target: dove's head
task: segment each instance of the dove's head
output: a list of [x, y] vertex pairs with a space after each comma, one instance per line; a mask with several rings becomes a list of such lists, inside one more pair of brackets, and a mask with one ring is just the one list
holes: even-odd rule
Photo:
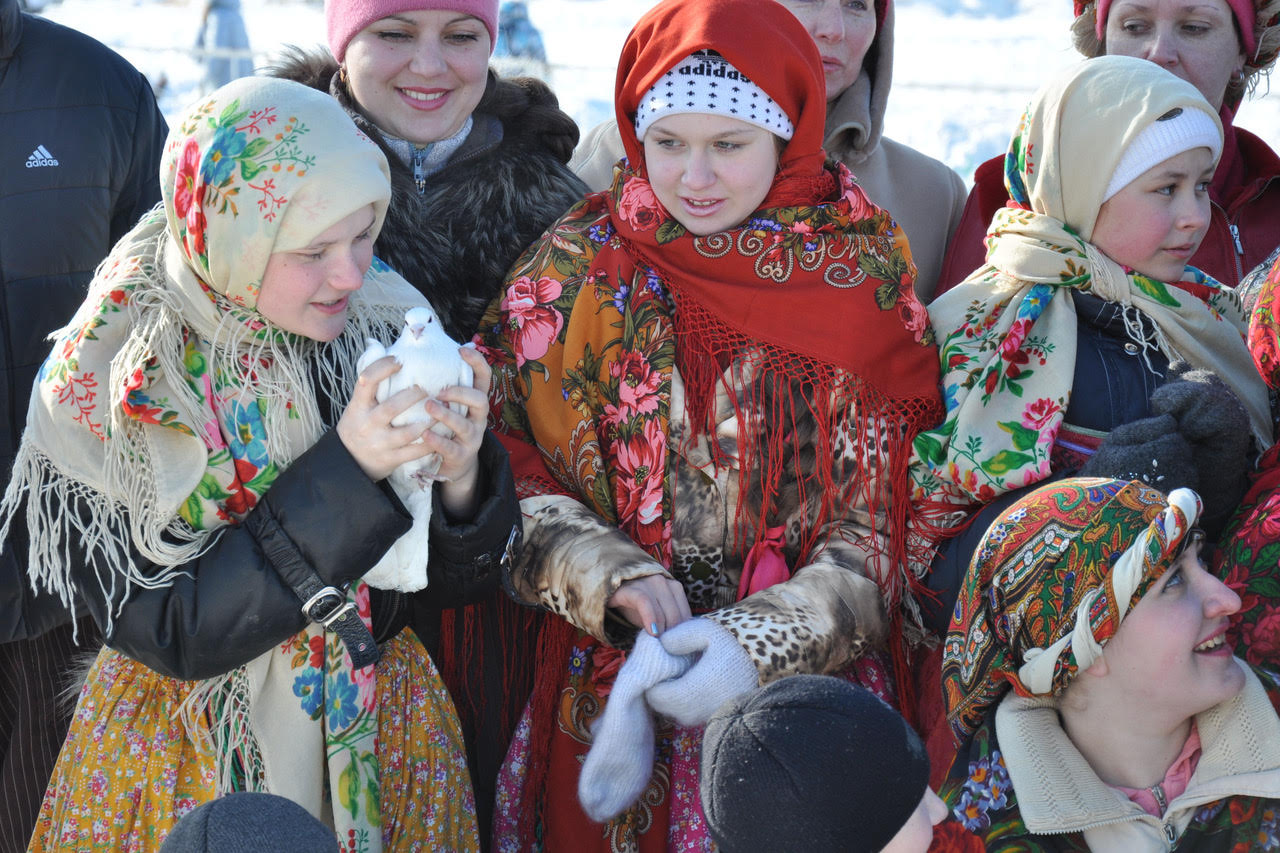
[[422, 307], [416, 307], [406, 311], [405, 320], [404, 335], [408, 340], [416, 342], [425, 341], [431, 328], [439, 326], [439, 321], [435, 314], [430, 308]]

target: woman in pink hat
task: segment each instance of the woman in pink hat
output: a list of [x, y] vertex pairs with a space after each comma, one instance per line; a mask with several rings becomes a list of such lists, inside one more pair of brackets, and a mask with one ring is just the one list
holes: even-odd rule
[[[427, 296], [453, 338], [465, 341], [475, 332], [483, 309], [499, 292], [503, 276], [519, 254], [585, 193], [585, 186], [565, 167], [578, 138], [578, 129], [543, 82], [530, 78], [503, 81], [488, 66], [497, 32], [498, 0], [325, 0], [328, 50], [292, 51], [271, 72], [331, 93], [367, 135], [383, 148], [391, 167], [392, 195], [385, 225], [375, 247], [378, 256]], [[463, 719], [483, 838], [492, 796], [492, 782], [531, 684], [536, 611], [513, 605], [498, 589], [498, 563], [476, 565], [469, 559], [452, 564], [433, 561], [429, 586], [399, 606], [440, 667]], [[513, 515], [476, 520], [506, 542], [519, 517]]]
[[[1075, 46], [1084, 56], [1125, 55], [1148, 59], [1193, 84], [1218, 111], [1226, 134], [1223, 153], [1210, 187], [1212, 214], [1209, 232], [1190, 263], [1225, 284], [1235, 287], [1280, 244], [1280, 159], [1264, 141], [1232, 123], [1244, 95], [1255, 88], [1260, 74], [1273, 66], [1280, 46], [1280, 2], [1276, 0], [1074, 0], [1076, 19], [1071, 29]], [[985, 256], [983, 239], [993, 215], [1007, 200], [1001, 156], [979, 165], [963, 217], [949, 246], [937, 292], [942, 293], [983, 265]]]

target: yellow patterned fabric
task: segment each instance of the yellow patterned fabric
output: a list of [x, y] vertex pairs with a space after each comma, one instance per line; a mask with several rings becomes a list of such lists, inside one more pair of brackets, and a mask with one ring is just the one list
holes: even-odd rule
[[[44, 799], [29, 851], [157, 851], [178, 818], [213, 798], [218, 774], [215, 757], [196, 746], [177, 711], [197, 684], [164, 677], [105, 647], [95, 662], [81, 694], [76, 714]], [[435, 668], [418, 639], [407, 629], [385, 646], [376, 670], [379, 736], [376, 759], [381, 800], [381, 848], [387, 851], [479, 851], [474, 803], [457, 714]], [[370, 850], [376, 841], [353, 830], [337, 840], [345, 853]]]

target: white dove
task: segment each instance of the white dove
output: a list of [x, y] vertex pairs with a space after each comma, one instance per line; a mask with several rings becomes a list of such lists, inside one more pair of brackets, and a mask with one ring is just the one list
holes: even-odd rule
[[[461, 357], [458, 351], [460, 345], [446, 334], [433, 310], [428, 307], [415, 307], [406, 312], [404, 328], [399, 338], [388, 348], [371, 339], [356, 366], [361, 372], [371, 363], [387, 355], [393, 356], [402, 368], [380, 383], [375, 398], [380, 402], [406, 388], [418, 385], [433, 399], [444, 387], [453, 385], [470, 386], [473, 382], [473, 370]], [[420, 590], [427, 585], [428, 546], [433, 488], [441, 462], [439, 454], [434, 453], [404, 464], [389, 475], [388, 481], [413, 518], [411, 529], [397, 540], [381, 559], [364, 577], [365, 581], [376, 588], [409, 592]], [[431, 422], [430, 429], [442, 435], [452, 435], [451, 431], [428, 414], [424, 400], [397, 416], [392, 423], [397, 426], [413, 423]], [[462, 413], [463, 407], [455, 403], [450, 407]]]

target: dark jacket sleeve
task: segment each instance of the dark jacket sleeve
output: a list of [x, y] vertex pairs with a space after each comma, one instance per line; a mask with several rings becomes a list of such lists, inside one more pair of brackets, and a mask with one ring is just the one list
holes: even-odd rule
[[167, 125], [161, 113], [150, 85], [143, 75], [138, 74], [139, 81], [135, 123], [133, 131], [131, 158], [121, 161], [117, 168], [122, 177], [121, 190], [111, 213], [110, 246], [114, 244], [130, 230], [148, 210], [162, 199], [159, 181], [160, 163], [168, 131]]
[[416, 596], [441, 607], [457, 607], [485, 598], [497, 590], [502, 572], [501, 565], [504, 556], [518, 548], [522, 532], [521, 516], [508, 454], [492, 432], [486, 432], [479, 454], [481, 503], [471, 520], [463, 522], [450, 521], [442, 508], [442, 501], [435, 501], [430, 536], [429, 585]]
[[[306, 572], [315, 572], [325, 584], [343, 589], [370, 569], [391, 544], [410, 527], [411, 519], [391, 490], [369, 480], [332, 430], [286, 469], [241, 524], [223, 529], [205, 553], [180, 568], [185, 574], [164, 588], [120, 590], [104, 599], [96, 578], [86, 569], [78, 588], [97, 624], [105, 629], [109, 607], [117, 608], [105, 643], [165, 675], [193, 680], [224, 673], [251, 660], [301, 630], [306, 624], [301, 601], [288, 581]], [[144, 572], [157, 568], [134, 553], [135, 564]]]
[[436, 500], [431, 532], [431, 554], [428, 568], [429, 580], [427, 588], [412, 595], [411, 627], [429, 650], [438, 642], [440, 612], [487, 600], [497, 593], [504, 565], [509, 565], [522, 544], [523, 526], [508, 454], [494, 435], [487, 432], [480, 451], [482, 503], [470, 522], [450, 523]]

